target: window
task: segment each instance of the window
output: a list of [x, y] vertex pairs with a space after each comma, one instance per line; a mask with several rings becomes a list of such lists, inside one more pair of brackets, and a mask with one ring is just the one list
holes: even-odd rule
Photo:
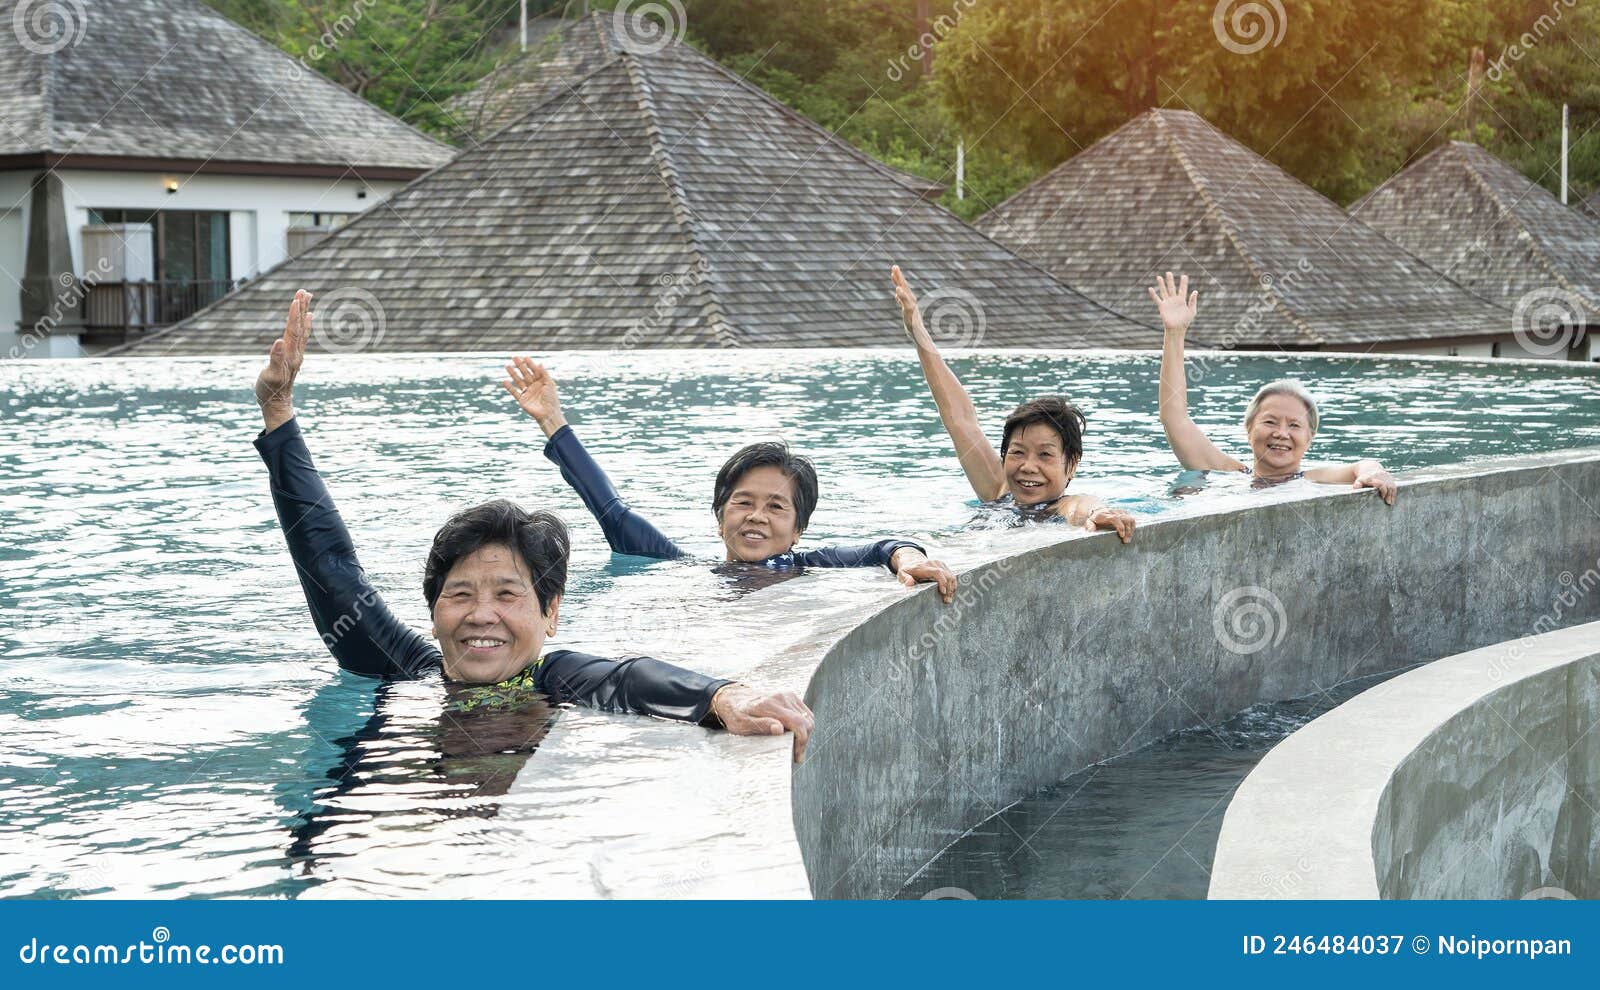
[[337, 229], [349, 221], [356, 214], [350, 213], [328, 212], [289, 212], [289, 227], [325, 227], [329, 229]]
[[154, 228], [155, 280], [163, 282], [227, 282], [230, 277], [229, 236], [229, 217], [227, 212], [216, 211], [143, 210], [108, 208], [91, 208], [88, 221], [93, 224], [148, 223]]

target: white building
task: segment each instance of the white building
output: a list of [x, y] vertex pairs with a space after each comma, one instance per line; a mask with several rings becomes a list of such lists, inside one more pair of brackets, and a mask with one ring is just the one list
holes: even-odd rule
[[75, 0], [50, 5], [49, 17], [34, 16], [29, 0], [0, 0], [0, 175], [0, 358], [74, 356], [127, 342], [189, 315], [452, 157], [455, 152], [317, 74], [314, 61], [291, 57], [195, 0]]

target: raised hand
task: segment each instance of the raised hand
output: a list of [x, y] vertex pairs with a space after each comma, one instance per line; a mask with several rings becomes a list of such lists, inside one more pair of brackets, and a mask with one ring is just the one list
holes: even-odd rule
[[1175, 283], [1173, 273], [1168, 271], [1164, 280], [1158, 275], [1155, 287], [1148, 288], [1149, 296], [1157, 303], [1165, 332], [1181, 334], [1187, 331], [1197, 312], [1198, 293], [1189, 291], [1187, 274]]
[[266, 430], [270, 432], [294, 417], [292, 402], [292, 388], [302, 363], [312, 327], [311, 305], [312, 293], [298, 289], [291, 303], [284, 333], [270, 346], [268, 365], [259, 373], [254, 389], [256, 398], [263, 414]]
[[794, 734], [793, 759], [796, 764], [801, 762], [815, 720], [812, 712], [797, 695], [791, 692], [778, 692], [767, 694], [741, 684], [730, 684], [718, 689], [712, 700], [711, 710], [721, 721], [726, 730], [735, 735], [780, 735], [789, 730]]
[[544, 366], [527, 357], [517, 357], [510, 360], [506, 366], [507, 378], [502, 380], [502, 384], [527, 414], [536, 420], [548, 438], [567, 424], [560, 406], [558, 390], [555, 381]]
[[895, 288], [895, 296], [902, 310], [905, 329], [909, 337], [919, 346], [930, 346], [932, 341], [924, 326], [916, 298], [898, 266], [897, 264], [890, 269]]

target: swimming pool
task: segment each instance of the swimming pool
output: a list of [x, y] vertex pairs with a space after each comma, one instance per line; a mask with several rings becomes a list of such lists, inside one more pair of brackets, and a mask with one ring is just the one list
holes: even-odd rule
[[[456, 892], [553, 893], [495, 821], [514, 800], [525, 814], [561, 815], [585, 798], [580, 787], [554, 797], [540, 791], [541, 755], [525, 756], [555, 715], [546, 711], [507, 712], [469, 729], [441, 715], [444, 689], [435, 681], [385, 687], [339, 673], [311, 627], [251, 443], [260, 423], [248, 390], [260, 361], [253, 359], [16, 363], [0, 366], [0, 510], [6, 522], [0, 549], [0, 835], [0, 896], [416, 896]], [[308, 440], [376, 584], [402, 617], [422, 627], [421, 558], [434, 529], [454, 509], [497, 495], [560, 511], [576, 536], [559, 646], [658, 651], [711, 674], [737, 674], [756, 656], [805, 638], [817, 616], [893, 588], [885, 574], [819, 571], [785, 586], [782, 621], [742, 600], [701, 564], [613, 561], [582, 507], [540, 452], [543, 438], [498, 387], [498, 357], [309, 357], [297, 400]], [[708, 509], [711, 479], [724, 456], [753, 437], [783, 435], [817, 460], [824, 493], [807, 542], [916, 534], [958, 564], [1035, 534], [969, 530], [976, 511], [910, 354], [759, 351], [550, 355], [573, 426], [635, 505], [698, 553], [719, 552]], [[1210, 359], [1191, 400], [1196, 420], [1219, 438], [1237, 438], [1244, 402], [1259, 382], [1293, 373], [1309, 379], [1326, 407], [1312, 460], [1376, 455], [1395, 469], [1600, 443], [1600, 379], [1594, 369], [1465, 362], [1233, 356]], [[1086, 463], [1073, 485], [1153, 514], [1173, 507], [1176, 476], [1155, 421], [1153, 354], [971, 354], [955, 359], [993, 436], [1010, 405], [1036, 391], [1066, 390], [1090, 416]], [[652, 754], [628, 748], [628, 718], [587, 714], [573, 721], [582, 759], [547, 777], [598, 789], [649, 778]], [[741, 745], [688, 727], [675, 727], [675, 746]], [[1237, 497], [1230, 478], [1197, 497]]]

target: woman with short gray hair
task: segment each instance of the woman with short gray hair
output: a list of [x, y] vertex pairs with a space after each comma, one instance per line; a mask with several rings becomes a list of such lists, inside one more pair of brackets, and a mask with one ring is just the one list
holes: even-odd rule
[[1246, 409], [1243, 427], [1254, 458], [1250, 467], [1220, 450], [1189, 417], [1184, 362], [1184, 336], [1197, 311], [1198, 293], [1189, 291], [1187, 275], [1175, 282], [1170, 271], [1148, 291], [1160, 310], [1164, 333], [1158, 404], [1160, 419], [1171, 447], [1184, 469], [1249, 473], [1258, 484], [1269, 485], [1302, 477], [1313, 482], [1375, 489], [1386, 504], [1394, 505], [1397, 483], [1378, 461], [1369, 459], [1342, 464], [1302, 468], [1303, 459], [1320, 425], [1316, 401], [1301, 382], [1291, 379], [1278, 380], [1260, 388]]

